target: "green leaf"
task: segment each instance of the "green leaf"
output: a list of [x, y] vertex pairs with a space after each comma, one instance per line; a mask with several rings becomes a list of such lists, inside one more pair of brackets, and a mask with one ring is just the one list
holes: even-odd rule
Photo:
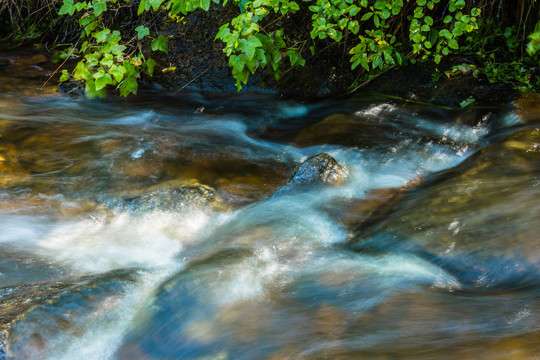
[[104, 74], [104, 76], [102, 76], [96, 79], [95, 82], [95, 87], [96, 91], [98, 91], [105, 88], [107, 85], [112, 84], [111, 76], [107, 74]]
[[447, 29], [443, 29], [439, 32], [439, 36], [445, 37], [446, 39], [450, 40], [453, 36]]
[[452, 39], [449, 40], [448, 45], [451, 48], [457, 50], [459, 47], [458, 42], [456, 41], [457, 40], [452, 38]]
[[161, 35], [158, 38], [153, 40], [152, 43], [151, 47], [152, 51], [156, 51], [158, 50], [164, 52], [164, 53], [168, 53], [167, 46], [167, 42], [168, 40], [165, 36]]
[[252, 46], [256, 48], [258, 47], [262, 47], [262, 44], [260, 40], [255, 36], [251, 36], [247, 39], [248, 45], [249, 43], [251, 47]]
[[113, 46], [112, 45], [110, 52], [115, 55], [119, 55], [123, 54], [123, 52], [127, 47], [125, 45], [121, 45], [117, 44]]
[[349, 21], [349, 25], [347, 25], [347, 26], [352, 33], [356, 35], [356, 33], [357, 35], [359, 30], [360, 32], [360, 24], [358, 24], [358, 21], [354, 20], [353, 21]]
[[356, 16], [357, 14], [360, 10], [360, 8], [354, 5], [350, 5], [347, 10], [348, 13], [352, 16]]
[[80, 61], [75, 68], [73, 73], [75, 81], [76, 80], [86, 80], [88, 79], [89, 71], [86, 65], [83, 61]]
[[106, 28], [106, 29], [103, 30], [99, 32], [93, 34], [93, 36], [96, 40], [99, 44], [100, 43], [106, 40], [108, 35], [110, 34], [111, 30]]
[[111, 67], [113, 64], [113, 55], [109, 53], [106, 53], [103, 58], [100, 62], [100, 64], [107, 67]]
[[136, 94], [138, 87], [138, 85], [135, 77], [133, 76], [129, 76], [119, 85], [120, 95], [123, 96], [127, 96], [131, 93]]
[[138, 11], [137, 10], [137, 15], [140, 16], [146, 9], [146, 0], [141, 0], [139, 4]]
[[70, 78], [70, 76], [67, 70], [62, 70], [62, 74], [59, 80], [59, 82], [63, 82], [69, 80]]
[[380, 20], [378, 15], [376, 13], [373, 18], [375, 26], [378, 28], [380, 25]]
[[93, 3], [92, 7], [94, 10], [94, 15], [97, 17], [107, 10], [107, 5], [105, 1], [98, 1]]
[[304, 66], [305, 62], [300, 53], [295, 50], [293, 50], [291, 49], [286, 52], [290, 60], [291, 64], [291, 66], [295, 66], [297, 65]]
[[206, 11], [208, 11], [210, 6], [210, 0], [200, 0], [200, 2], [199, 7]]
[[145, 64], [146, 64], [147, 71], [150, 76], [153, 76], [154, 69], [157, 64], [153, 59], [149, 58], [146, 62]]
[[58, 13], [60, 15], [68, 15], [72, 16], [76, 10], [74, 6], [73, 7], [74, 1], [72, 0], [65, 0], [63, 1], [63, 5], [60, 9]]
[[135, 28], [135, 30], [137, 33], [139, 41], [140, 40], [145, 36], [150, 34], [150, 32], [148, 28], [142, 25], [139, 26]]
[[433, 18], [429, 16], [426, 16], [424, 19], [424, 21], [427, 25], [432, 26], [433, 24]]
[[108, 72], [110, 74], [111, 74], [118, 83], [121, 82], [126, 72], [126, 70], [124, 66], [112, 65]]
[[402, 65], [403, 61], [403, 60], [399, 52], [395, 52], [396, 62], [397, 60], [398, 65]]
[[365, 14], [364, 14], [361, 19], [361, 21], [365, 21], [370, 19], [373, 15], [373, 12], [369, 12]]
[[450, 23], [451, 21], [452, 23], [453, 17], [451, 15], [447, 15], [444, 19], [443, 22], [446, 24]]
[[163, 0], [147, 0], [149, 5], [153, 8], [154, 11], [157, 11], [160, 7], [163, 2]]
[[295, 2], [293, 1], [289, 3], [289, 8], [293, 11], [299, 11], [300, 9], [299, 5]]
[[238, 49], [246, 54], [246, 58], [250, 61], [252, 60], [258, 47], [262, 47], [262, 44], [259, 39], [255, 36], [250, 36], [247, 40], [245, 39], [240, 39], [238, 42], [238, 46], [237, 44]]

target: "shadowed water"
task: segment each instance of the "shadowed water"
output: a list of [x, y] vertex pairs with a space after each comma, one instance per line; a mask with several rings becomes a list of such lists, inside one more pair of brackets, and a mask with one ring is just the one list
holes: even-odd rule
[[[369, 93], [351, 98], [302, 103], [260, 95], [214, 96], [196, 93], [172, 95], [148, 92], [129, 99], [90, 100], [60, 95], [32, 95], [16, 87], [0, 94], [0, 358], [13, 359], [444, 359], [539, 359], [540, 203], [540, 130], [536, 122], [505, 106], [487, 109], [451, 110], [400, 101]], [[324, 151], [344, 168], [344, 181], [299, 187], [288, 181], [306, 158]]]

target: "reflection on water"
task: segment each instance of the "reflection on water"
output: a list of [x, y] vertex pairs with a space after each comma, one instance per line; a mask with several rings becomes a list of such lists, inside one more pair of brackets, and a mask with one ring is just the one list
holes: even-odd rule
[[[0, 98], [0, 359], [347, 359], [539, 359], [540, 204], [540, 130], [531, 111], [453, 110], [401, 102], [370, 94], [303, 104], [259, 95], [217, 96], [195, 93], [173, 95], [149, 92], [127, 99], [88, 100], [51, 93], [30, 93], [27, 80], [18, 79]], [[303, 161], [317, 153], [329, 153], [343, 168], [344, 181], [301, 186], [288, 181]], [[302, 167], [305, 176], [318, 171], [314, 162]]]

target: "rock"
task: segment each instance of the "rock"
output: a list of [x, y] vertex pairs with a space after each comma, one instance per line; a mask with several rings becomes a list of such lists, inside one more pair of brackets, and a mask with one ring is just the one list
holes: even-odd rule
[[11, 58], [9, 61], [12, 66], [19, 69], [23, 69], [27, 68], [31, 66], [36, 66], [40, 64], [46, 63], [49, 59], [43, 54], [35, 54], [37, 55], [33, 55], [24, 57], [19, 57]]
[[[85, 276], [53, 282], [34, 283], [0, 288], [0, 346], [9, 357], [15, 359], [45, 358], [49, 350], [58, 346], [55, 342], [58, 333], [77, 333], [82, 337], [87, 322], [94, 323], [99, 322], [99, 318], [115, 310], [120, 302], [112, 300], [121, 296], [125, 290], [125, 286], [134, 282], [138, 279], [137, 271], [130, 269], [121, 269], [102, 274]], [[0, 350], [0, 360], [2, 355], [2, 350]]]
[[437, 264], [457, 277], [465, 286], [480, 287], [520, 287], [536, 282], [540, 274], [540, 252], [537, 244], [537, 235], [540, 231], [540, 210], [536, 200], [540, 194], [537, 180], [540, 173], [540, 128], [526, 128], [508, 135], [500, 136], [498, 142], [480, 150], [458, 166], [434, 175], [424, 183], [408, 192], [390, 209], [381, 214], [374, 214], [372, 218], [358, 226], [348, 244], [354, 250], [368, 252], [394, 251], [414, 253]]
[[301, 130], [297, 135], [293, 141], [294, 144], [302, 147], [325, 144], [332, 144], [363, 148], [372, 147], [386, 143], [394, 138], [397, 140], [397, 130], [388, 124], [368, 119], [363, 119], [344, 114], [333, 114], [312, 125]]
[[187, 204], [202, 207], [212, 207], [221, 209], [223, 206], [221, 199], [213, 188], [200, 184], [187, 184], [179, 186], [171, 186], [172, 184], [165, 183], [154, 187], [144, 194], [125, 199], [119, 204], [115, 204], [115, 207], [133, 212], [143, 212], [156, 210], [169, 211], [182, 211]]
[[404, 67], [393, 69], [382, 74], [362, 89], [363, 92], [376, 92], [396, 96], [415, 101], [426, 102], [460, 109], [460, 103], [472, 96], [478, 104], [507, 104], [516, 92], [509, 83], [491, 83], [487, 79], [475, 78], [472, 71], [449, 77], [443, 76], [437, 81], [433, 81], [432, 74], [452, 68], [455, 64], [454, 60], [448, 58], [437, 66], [433, 63], [418, 63]]
[[540, 94], [534, 93], [527, 93], [523, 94], [520, 94], [518, 98], [513, 101], [512, 104], [516, 109], [516, 113], [519, 117], [522, 123], [529, 124], [536, 124], [540, 123]]
[[320, 153], [309, 158], [301, 164], [291, 179], [272, 196], [282, 195], [294, 191], [302, 191], [303, 189], [315, 187], [315, 186], [324, 184], [329, 185], [338, 185], [342, 183], [346, 180], [348, 174], [347, 170], [337, 163], [335, 159], [329, 155], [324, 153]]

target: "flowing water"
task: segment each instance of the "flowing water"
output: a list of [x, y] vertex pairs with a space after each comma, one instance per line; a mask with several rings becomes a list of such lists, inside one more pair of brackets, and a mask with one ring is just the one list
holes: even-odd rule
[[[348, 98], [304, 103], [263, 95], [218, 96], [191, 92], [173, 95], [150, 91], [128, 99], [87, 100], [81, 97], [32, 92], [19, 75], [5, 74], [0, 100], [0, 359], [377, 359], [540, 359], [540, 130], [537, 117], [501, 104], [487, 109], [457, 110], [401, 101], [380, 95], [363, 94]], [[346, 178], [337, 183], [282, 189], [305, 159], [319, 153], [328, 153], [345, 169]]]

